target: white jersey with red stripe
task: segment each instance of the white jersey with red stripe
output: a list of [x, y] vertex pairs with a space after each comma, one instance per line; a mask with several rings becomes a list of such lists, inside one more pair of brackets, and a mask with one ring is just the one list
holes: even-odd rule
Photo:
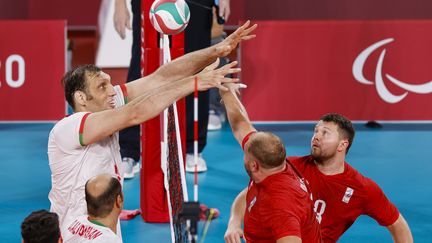
[[[86, 116], [91, 113], [85, 112], [77, 112], [59, 121], [50, 132], [48, 144], [48, 155], [51, 172], [52, 187], [48, 197], [51, 203], [51, 211], [58, 214], [61, 228], [63, 233], [65, 225], [69, 224], [78, 217], [87, 214], [85, 195], [85, 183], [91, 178], [102, 173], [108, 173], [121, 179], [120, 165], [121, 161], [120, 149], [118, 139], [118, 132], [99, 141], [85, 146], [81, 145], [80, 138], [84, 125]], [[116, 97], [115, 95], [116, 108], [125, 105], [125, 100], [122, 90], [119, 86], [115, 86]]]
[[62, 236], [63, 242], [68, 243], [121, 243], [122, 239], [115, 233], [111, 229], [96, 222], [89, 221], [88, 216], [84, 215], [76, 219], [70, 224], [67, 227]]

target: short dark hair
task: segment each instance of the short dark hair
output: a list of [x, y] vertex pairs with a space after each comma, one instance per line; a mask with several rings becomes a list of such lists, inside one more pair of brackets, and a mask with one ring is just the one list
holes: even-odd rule
[[337, 113], [329, 113], [324, 115], [319, 119], [325, 122], [331, 122], [335, 123], [338, 127], [339, 133], [343, 138], [348, 139], [349, 143], [348, 147], [347, 148], [346, 152], [347, 154], [353, 142], [353, 140], [355, 136], [355, 130], [351, 121], [347, 118]]
[[58, 216], [56, 213], [49, 212], [45, 210], [39, 210], [33, 212], [28, 216], [24, 220], [21, 225], [21, 234], [23, 239], [25, 243], [51, 243], [58, 242], [60, 235], [59, 221]]
[[85, 196], [87, 204], [87, 211], [90, 216], [100, 217], [104, 217], [108, 215], [112, 211], [114, 202], [119, 195], [122, 195], [121, 185], [118, 179], [111, 177], [109, 184], [104, 192], [103, 192], [98, 196], [94, 196], [89, 193], [88, 188], [88, 180], [85, 186]]
[[88, 94], [87, 89], [87, 84], [86, 82], [88, 74], [100, 73], [101, 69], [93, 64], [86, 64], [88, 65], [83, 65], [76, 68], [66, 73], [65, 74], [62, 79], [62, 84], [64, 88], [65, 97], [69, 105], [75, 110], [74, 96], [75, 91], [82, 91]]
[[269, 132], [260, 132], [255, 134], [255, 136], [258, 135], [258, 137], [252, 138], [249, 145], [248, 152], [252, 154], [253, 157], [265, 168], [272, 168], [277, 167], [283, 164], [286, 158], [286, 152], [285, 147], [282, 140], [277, 136]]

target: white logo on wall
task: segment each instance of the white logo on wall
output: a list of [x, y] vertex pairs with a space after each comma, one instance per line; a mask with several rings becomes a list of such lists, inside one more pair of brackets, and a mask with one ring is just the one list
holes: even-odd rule
[[394, 94], [388, 90], [384, 82], [383, 78], [382, 67], [386, 51], [386, 49], [382, 50], [378, 60], [375, 72], [375, 82], [369, 80], [364, 77], [363, 72], [363, 68], [365, 63], [367, 59], [375, 50], [384, 45], [395, 40], [392, 38], [388, 38], [375, 43], [367, 48], [358, 55], [353, 64], [352, 70], [354, 78], [359, 82], [363, 84], [370, 85], [376, 84], [374, 85], [379, 95], [382, 99], [388, 103], [396, 103], [401, 101], [407, 96], [409, 92], [420, 94], [425, 94], [432, 93], [432, 81], [422, 84], [411, 84], [403, 82], [386, 73], [385, 76], [388, 80], [397, 86], [405, 90], [405, 92], [401, 94]]

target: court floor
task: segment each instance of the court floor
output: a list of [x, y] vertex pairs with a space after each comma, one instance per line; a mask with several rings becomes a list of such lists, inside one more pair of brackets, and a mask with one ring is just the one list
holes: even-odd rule
[[[391, 200], [399, 209], [409, 223], [416, 242], [432, 242], [432, 186], [430, 177], [432, 172], [432, 124], [388, 124], [380, 129], [369, 129], [358, 123], [356, 138], [346, 160], [365, 175], [376, 181]], [[32, 211], [40, 209], [49, 209], [48, 193], [50, 189], [50, 172], [47, 159], [47, 138], [53, 124], [0, 124], [0, 151], [2, 168], [0, 172], [0, 242], [20, 242], [20, 223]], [[199, 175], [199, 196], [201, 202], [219, 209], [221, 213], [220, 217], [212, 222], [204, 242], [223, 242], [223, 237], [229, 216], [229, 208], [234, 197], [247, 185], [248, 179], [243, 167], [242, 152], [226, 124], [221, 131], [209, 132], [208, 144], [204, 154], [209, 171]], [[260, 130], [273, 131], [284, 139], [288, 155], [306, 155], [309, 151], [309, 143], [313, 128], [313, 124], [295, 124], [277, 125], [261, 124], [256, 126]], [[139, 216], [132, 220], [121, 222], [124, 242], [170, 242], [169, 224], [146, 224]], [[387, 230], [368, 217], [362, 215], [339, 241], [352, 243], [363, 242], [391, 242], [391, 237]], [[134, 209], [139, 207], [139, 177], [124, 182], [125, 209]], [[190, 196], [192, 191], [192, 176], [187, 175]], [[199, 231], [203, 230], [201, 223]]]

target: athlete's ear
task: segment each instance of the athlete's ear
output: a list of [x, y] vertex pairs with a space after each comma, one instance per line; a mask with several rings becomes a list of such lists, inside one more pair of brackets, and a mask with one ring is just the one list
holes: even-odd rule
[[337, 149], [338, 152], [346, 152], [347, 149], [349, 145], [349, 143], [348, 139], [344, 139], [340, 141], [338, 146]]
[[252, 171], [258, 171], [260, 167], [259, 163], [257, 161], [253, 160], [252, 163]]
[[119, 195], [118, 195], [115, 202], [117, 208], [122, 209], [123, 207], [124, 202], [123, 193]]
[[79, 90], [74, 92], [74, 99], [77, 105], [78, 104], [82, 106], [85, 106], [87, 98], [85, 93]]

